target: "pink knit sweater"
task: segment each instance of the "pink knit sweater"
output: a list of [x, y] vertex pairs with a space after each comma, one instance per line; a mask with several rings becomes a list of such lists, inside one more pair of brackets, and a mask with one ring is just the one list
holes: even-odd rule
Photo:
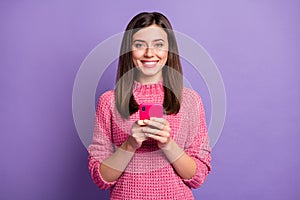
[[[132, 124], [139, 119], [139, 113], [137, 112], [131, 115], [129, 119], [124, 120], [116, 110], [114, 94], [113, 90], [106, 92], [100, 97], [96, 111], [96, 117], [94, 127], [94, 134], [92, 144], [88, 147], [89, 155], [89, 168], [93, 181], [99, 188], [104, 189], [110, 188], [111, 199], [128, 199], [132, 200], [147, 199], [157, 199], [161, 200], [166, 199], [194, 199], [191, 189], [199, 187], [204, 181], [211, 169], [210, 163], [211, 159], [210, 154], [210, 150], [204, 111], [200, 97], [193, 89], [183, 88], [181, 107], [179, 113], [175, 115], [169, 115], [163, 116], [169, 121], [171, 130], [171, 137], [186, 153], [194, 159], [197, 165], [196, 174], [190, 179], [182, 179], [176, 172], [157, 145], [156, 141], [149, 139], [137, 150], [127, 167], [118, 180], [111, 182], [106, 182], [99, 172], [99, 167], [101, 162], [112, 154], [129, 136]], [[138, 104], [145, 102], [163, 103], [164, 92], [162, 82], [154, 84], [142, 84], [135, 81], [133, 91], [134, 97]]]

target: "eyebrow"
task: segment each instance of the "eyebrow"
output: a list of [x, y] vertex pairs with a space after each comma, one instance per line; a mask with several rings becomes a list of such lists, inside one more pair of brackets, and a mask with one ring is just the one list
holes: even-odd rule
[[[133, 41], [134, 42], [141, 42], [146, 43], [146, 41], [138, 39]], [[159, 41], [166, 42], [162, 39], [156, 39], [151, 42], [155, 42]]]

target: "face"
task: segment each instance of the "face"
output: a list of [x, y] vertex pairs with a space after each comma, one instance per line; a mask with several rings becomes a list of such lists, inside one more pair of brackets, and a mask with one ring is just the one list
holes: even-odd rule
[[162, 68], [166, 63], [168, 56], [168, 40], [167, 33], [160, 27], [155, 24], [144, 28], [140, 30], [133, 35], [132, 54], [134, 64], [138, 70], [138, 81], [142, 83], [152, 83], [160, 81], [162, 78]]

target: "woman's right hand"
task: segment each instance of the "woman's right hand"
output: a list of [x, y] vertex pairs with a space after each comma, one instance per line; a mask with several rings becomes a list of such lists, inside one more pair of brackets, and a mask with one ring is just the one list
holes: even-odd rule
[[142, 130], [143, 125], [146, 125], [143, 122], [143, 120], [139, 120], [134, 123], [133, 124], [131, 130], [131, 134], [126, 141], [127, 145], [128, 151], [132, 151], [133, 153], [135, 151], [142, 146], [142, 144], [147, 138]]

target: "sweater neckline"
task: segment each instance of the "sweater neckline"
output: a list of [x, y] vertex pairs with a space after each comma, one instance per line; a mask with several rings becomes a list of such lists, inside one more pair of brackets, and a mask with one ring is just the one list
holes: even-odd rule
[[134, 80], [133, 89], [135, 90], [154, 89], [162, 89], [163, 87], [163, 80], [161, 80], [155, 83], [143, 83], [139, 82], [136, 80]]

